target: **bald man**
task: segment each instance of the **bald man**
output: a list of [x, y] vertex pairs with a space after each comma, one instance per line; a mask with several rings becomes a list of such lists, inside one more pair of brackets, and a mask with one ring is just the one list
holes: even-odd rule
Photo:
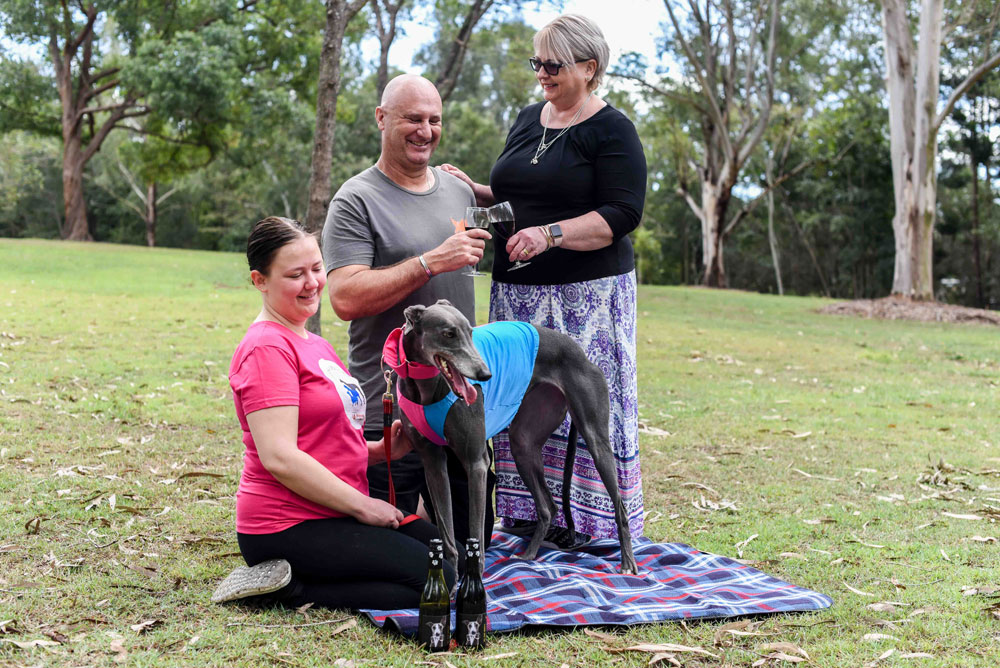
[[[340, 319], [350, 321], [348, 363], [352, 375], [361, 382], [367, 398], [366, 439], [381, 439], [383, 379], [381, 360], [382, 347], [390, 331], [404, 323], [403, 310], [412, 304], [431, 304], [442, 297], [449, 300], [475, 324], [473, 279], [462, 274], [466, 267], [481, 260], [488, 232], [476, 228], [461, 232], [466, 207], [477, 204], [471, 189], [461, 180], [429, 165], [442, 133], [442, 101], [432, 82], [417, 75], [401, 75], [388, 82], [374, 117], [381, 134], [381, 153], [376, 164], [345, 182], [332, 199], [323, 231], [323, 254], [327, 268], [330, 303]], [[429, 503], [419, 457], [412, 452], [392, 465], [398, 507], [406, 513], [415, 512], [420, 495]], [[449, 449], [449, 462], [457, 539], [463, 541], [468, 528], [467, 496], [464, 471]], [[368, 469], [371, 496], [388, 500], [384, 463]], [[489, 502], [486, 527], [493, 526], [493, 513]], [[490, 493], [495, 480], [490, 472]]]

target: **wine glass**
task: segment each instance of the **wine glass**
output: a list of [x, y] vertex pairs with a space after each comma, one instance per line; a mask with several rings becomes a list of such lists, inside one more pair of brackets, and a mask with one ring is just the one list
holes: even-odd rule
[[[499, 236], [506, 241], [515, 234], [515, 218], [512, 206], [510, 205], [509, 201], [505, 201], [496, 204], [488, 209], [490, 222], [493, 224], [494, 229]], [[531, 263], [518, 259], [514, 264], [509, 267], [508, 271], [513, 271], [527, 266]], [[493, 252], [497, 252], [496, 245]]]
[[[484, 207], [467, 207], [466, 212], [465, 223], [466, 229], [474, 228], [483, 229], [488, 229], [490, 224], [489, 210]], [[477, 270], [477, 264], [473, 263], [463, 275], [474, 277], [477, 276], [486, 276]]]

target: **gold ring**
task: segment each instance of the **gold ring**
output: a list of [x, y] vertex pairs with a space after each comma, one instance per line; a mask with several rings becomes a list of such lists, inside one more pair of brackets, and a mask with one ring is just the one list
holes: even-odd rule
[[523, 254], [521, 255], [528, 256], [529, 254], [529, 252], [527, 248], [523, 248], [521, 252]]

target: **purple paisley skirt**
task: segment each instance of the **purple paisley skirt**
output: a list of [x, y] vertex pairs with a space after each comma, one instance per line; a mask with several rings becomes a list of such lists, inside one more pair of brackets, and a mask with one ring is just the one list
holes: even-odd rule
[[[628, 518], [630, 535], [637, 537], [643, 533], [643, 501], [639, 455], [636, 353], [636, 278], [634, 271], [627, 274], [569, 284], [547, 285], [517, 285], [493, 281], [491, 289], [489, 321], [523, 321], [563, 332], [578, 342], [591, 360], [604, 372], [610, 391], [610, 438], [615, 454], [618, 483]], [[575, 459], [571, 497], [571, 510], [577, 531], [596, 537], [617, 537], [613, 506], [586, 447], [579, 446]], [[496, 490], [497, 516], [507, 519], [536, 520], [534, 502], [519, 475], [511, 455], [507, 431], [494, 436], [497, 483]], [[557, 507], [554, 524], [563, 527], [562, 485], [569, 421], [568, 417], [543, 446], [546, 481]]]

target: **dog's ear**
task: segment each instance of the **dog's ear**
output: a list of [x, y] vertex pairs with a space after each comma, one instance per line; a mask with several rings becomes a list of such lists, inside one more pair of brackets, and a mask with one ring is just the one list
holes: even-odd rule
[[437, 301], [435, 305], [442, 305], [452, 307], [454, 308], [453, 304], [448, 300], [443, 298], [438, 300]]
[[419, 330], [419, 326], [425, 309], [424, 305], [413, 305], [408, 307], [404, 311], [404, 316], [408, 327], [410, 328]]

